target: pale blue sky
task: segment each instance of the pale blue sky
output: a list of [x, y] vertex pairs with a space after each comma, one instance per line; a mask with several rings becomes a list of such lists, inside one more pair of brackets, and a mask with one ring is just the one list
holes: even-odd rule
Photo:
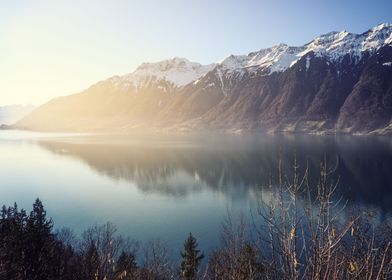
[[0, 2], [0, 105], [32, 102], [39, 105], [53, 97], [78, 92], [95, 82], [113, 75], [131, 72], [141, 63], [147, 61], [156, 61], [177, 56], [204, 63], [215, 62], [231, 54], [243, 54], [280, 43], [286, 43], [290, 45], [302, 45], [320, 34], [335, 30], [344, 30], [360, 33], [382, 22], [392, 22], [392, 0], [337, 0], [329, 1], [307, 0], [288, 1], [278, 0], [243, 0], [239, 1], [207, 0], [82, 0], [76, 1], [62, 0], [13, 0]]

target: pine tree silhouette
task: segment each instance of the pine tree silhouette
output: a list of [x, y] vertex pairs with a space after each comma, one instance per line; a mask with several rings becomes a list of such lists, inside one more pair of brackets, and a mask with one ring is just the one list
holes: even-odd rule
[[54, 240], [52, 232], [53, 224], [52, 220], [46, 218], [46, 212], [41, 201], [37, 198], [33, 205], [33, 209], [30, 214], [27, 221], [24, 241], [26, 242], [24, 246], [25, 250], [25, 258], [26, 276], [30, 279], [35, 279], [39, 280], [44, 279], [48, 279], [50, 274], [50, 269], [52, 265], [53, 258], [52, 257], [52, 251]]
[[183, 279], [192, 280], [196, 279], [197, 277], [198, 268], [202, 259], [204, 258], [204, 255], [199, 252], [201, 251], [197, 249], [198, 245], [197, 239], [192, 236], [191, 232], [188, 237], [184, 244], [184, 250], [185, 251], [181, 252], [182, 260], [180, 270], [180, 275]]

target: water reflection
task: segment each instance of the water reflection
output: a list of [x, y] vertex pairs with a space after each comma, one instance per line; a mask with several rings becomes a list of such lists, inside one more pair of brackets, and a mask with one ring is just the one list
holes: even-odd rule
[[276, 136], [256, 135], [234, 136], [223, 135], [171, 136], [167, 135], [143, 138], [119, 136], [113, 137], [108, 136], [50, 141], [40, 141], [39, 145], [53, 153], [78, 159], [87, 164], [100, 174], [118, 180], [125, 180], [134, 183], [142, 191], [148, 193], [157, 193], [164, 196], [183, 197], [207, 188], [224, 194], [232, 199], [241, 201], [255, 195], [258, 189], [267, 186], [278, 177], [278, 168], [280, 160], [287, 175], [291, 176], [292, 165], [295, 157], [302, 170], [308, 165], [310, 172], [311, 184], [316, 185], [320, 162], [325, 160], [330, 168], [335, 170], [335, 180], [340, 179], [337, 195], [353, 204], [375, 207], [384, 212], [389, 212], [392, 208], [392, 142], [389, 138], [337, 136]]

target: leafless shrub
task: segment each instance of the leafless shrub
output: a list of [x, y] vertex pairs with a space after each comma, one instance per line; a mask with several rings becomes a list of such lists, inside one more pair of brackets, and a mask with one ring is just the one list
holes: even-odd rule
[[138, 243], [123, 239], [120, 235], [116, 235], [117, 229], [112, 223], [107, 223], [101, 226], [95, 225], [86, 230], [82, 235], [82, 240], [80, 246], [81, 251], [85, 258], [85, 267], [89, 267], [96, 270], [95, 272], [91, 271], [86, 272], [90, 277], [92, 273], [95, 275], [95, 279], [114, 279], [116, 274], [116, 266], [117, 260], [121, 252], [125, 250], [136, 254], [138, 247]]
[[158, 239], [154, 239], [145, 244], [143, 251], [143, 267], [141, 268], [140, 275], [141, 279], [152, 280], [157, 280], [174, 279], [173, 265], [170, 259], [171, 254], [169, 249]]
[[[317, 186], [310, 186], [307, 167], [301, 176], [295, 160], [293, 176], [289, 179], [279, 165], [279, 176], [277, 184], [270, 186], [270, 192], [262, 197], [258, 213], [262, 220], [262, 225], [258, 230], [259, 240], [258, 245], [260, 252], [264, 252], [265, 279], [386, 279], [391, 276], [391, 235], [384, 235], [382, 241], [375, 242], [375, 230], [366, 230], [369, 225], [357, 214], [349, 219], [342, 219], [345, 204], [334, 196], [338, 181], [332, 181], [331, 171], [327, 169], [326, 161], [320, 164], [320, 175]], [[381, 235], [378, 230], [377, 235]]]
[[78, 239], [73, 230], [67, 227], [63, 227], [59, 229], [58, 229], [55, 233], [56, 238], [60, 241], [64, 243], [63, 244], [67, 246], [76, 247], [77, 243], [78, 243]]

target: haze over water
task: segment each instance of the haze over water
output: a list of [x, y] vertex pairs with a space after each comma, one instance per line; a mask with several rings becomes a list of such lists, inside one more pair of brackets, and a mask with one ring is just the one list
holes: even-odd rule
[[259, 198], [270, 193], [269, 182], [277, 179], [280, 159], [289, 177], [295, 157], [302, 170], [309, 166], [311, 185], [317, 183], [320, 162], [325, 160], [334, 174], [335, 182], [339, 177], [339, 186], [335, 195], [347, 204], [347, 210], [355, 207], [374, 210], [380, 221], [391, 215], [392, 207], [392, 143], [389, 138], [348, 136], [270, 135], [253, 134], [241, 135], [214, 134], [180, 135], [96, 135], [50, 134], [13, 131], [0, 131], [0, 168], [1, 204], [12, 205], [15, 201], [29, 212], [35, 198], [39, 197], [43, 201], [49, 216], [53, 218], [56, 228], [67, 226], [79, 233], [94, 223], [100, 224], [109, 221], [115, 224], [121, 234], [142, 241], [160, 237], [173, 249], [180, 249], [184, 239], [190, 231], [200, 240], [201, 249], [207, 252], [219, 244], [219, 230], [228, 210], [250, 217], [250, 213], [256, 214]]

